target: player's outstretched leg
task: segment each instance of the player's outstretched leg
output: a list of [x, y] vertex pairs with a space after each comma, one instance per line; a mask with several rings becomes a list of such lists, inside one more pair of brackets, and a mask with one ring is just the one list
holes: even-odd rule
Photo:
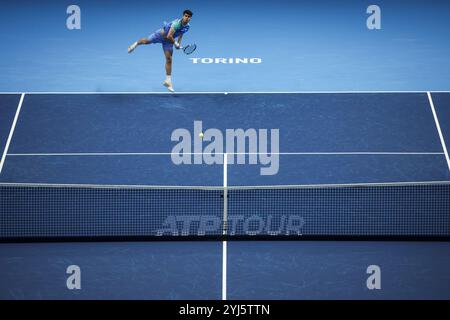
[[133, 44], [128, 47], [128, 53], [132, 53], [137, 47], [137, 46], [142, 45], [146, 45], [151, 43], [151, 41], [146, 38], [143, 38], [138, 41], [134, 42]]

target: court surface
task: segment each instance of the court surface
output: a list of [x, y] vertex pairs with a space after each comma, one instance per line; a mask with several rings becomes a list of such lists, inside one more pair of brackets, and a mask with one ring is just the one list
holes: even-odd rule
[[[152, 186], [207, 187], [239, 187], [317, 185], [421, 183], [450, 181], [450, 162], [447, 149], [450, 138], [450, 92], [311, 92], [305, 93], [210, 93], [153, 94], [23, 93], [0, 95], [0, 139], [2, 154], [0, 166], [0, 183]], [[0, 298], [7, 299], [338, 299], [407, 299], [450, 298], [450, 242], [351, 241], [152, 241], [148, 242], [0, 243]], [[249, 165], [249, 154], [244, 164], [224, 163], [207, 164], [202, 158], [198, 163], [175, 165], [171, 156], [176, 142], [170, 140], [177, 128], [192, 133], [192, 154], [199, 144], [195, 127], [201, 123], [202, 131], [225, 132], [230, 129], [267, 129], [269, 140], [274, 129], [279, 129], [279, 156], [275, 174], [261, 175], [262, 169], [270, 166], [259, 161]], [[75, 264], [82, 269], [82, 290], [68, 290], [66, 268]], [[366, 285], [368, 266], [380, 266], [382, 274], [382, 290], [369, 290]], [[195, 163], [195, 153], [189, 157]]]

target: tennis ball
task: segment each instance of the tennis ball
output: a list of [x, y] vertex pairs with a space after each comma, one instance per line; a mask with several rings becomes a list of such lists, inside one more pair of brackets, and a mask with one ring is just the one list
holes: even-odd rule
[[204, 136], [205, 135], [201, 132], [199, 135], [200, 138], [203, 138]]

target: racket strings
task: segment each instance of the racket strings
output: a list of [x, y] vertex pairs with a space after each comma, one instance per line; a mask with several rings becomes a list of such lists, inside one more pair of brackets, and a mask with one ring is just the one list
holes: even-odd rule
[[186, 45], [188, 46], [184, 47], [183, 51], [187, 54], [190, 54], [194, 52], [196, 48], [196, 45], [194, 44], [190, 45]]

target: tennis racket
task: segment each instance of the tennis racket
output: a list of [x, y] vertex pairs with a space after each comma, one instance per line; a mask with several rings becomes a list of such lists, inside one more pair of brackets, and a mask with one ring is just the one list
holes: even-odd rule
[[196, 44], [191, 44], [187, 45], [182, 48], [184, 53], [188, 55], [192, 54], [195, 50], [196, 50], [197, 46]]

